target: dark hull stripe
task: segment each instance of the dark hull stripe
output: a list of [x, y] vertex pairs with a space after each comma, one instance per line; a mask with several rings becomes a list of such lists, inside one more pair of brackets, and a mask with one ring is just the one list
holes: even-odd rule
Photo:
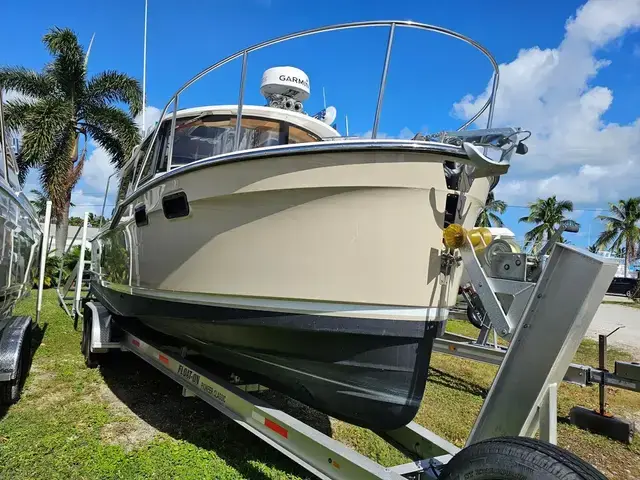
[[[204, 356], [229, 367], [238, 375], [254, 378], [269, 387], [289, 395], [331, 416], [375, 430], [395, 429], [411, 421], [417, 412], [423, 395], [433, 342], [438, 326], [438, 322], [419, 322], [302, 315], [181, 304], [131, 295], [94, 285], [93, 290], [96, 296], [109, 310], [118, 315], [114, 320], [128, 329], [135, 326], [138, 320], [154, 330], [170, 337], [175, 344], [186, 344]], [[385, 322], [385, 328], [373, 328], [372, 323]], [[422, 325], [422, 335], [417, 335], [415, 323]], [[351, 321], [359, 325], [344, 329]], [[241, 311], [246, 317], [240, 318]]]

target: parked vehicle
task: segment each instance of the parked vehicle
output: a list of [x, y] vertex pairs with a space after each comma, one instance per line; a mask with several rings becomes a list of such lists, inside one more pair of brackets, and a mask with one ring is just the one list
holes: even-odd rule
[[638, 279], [636, 278], [614, 277], [607, 291], [608, 294], [623, 294], [630, 299], [634, 290], [638, 284]]

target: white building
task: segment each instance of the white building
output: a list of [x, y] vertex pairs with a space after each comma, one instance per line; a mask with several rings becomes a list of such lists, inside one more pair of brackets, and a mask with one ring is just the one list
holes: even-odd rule
[[[80, 245], [82, 240], [82, 227], [74, 226], [68, 226], [67, 240], [65, 246], [65, 252], [72, 245]], [[49, 234], [48, 251], [51, 252], [55, 247], [56, 224], [51, 224]], [[99, 229], [95, 227], [88, 227], [87, 232], [87, 241], [89, 241], [97, 235]], [[44, 224], [41, 222], [41, 228], [44, 229]]]

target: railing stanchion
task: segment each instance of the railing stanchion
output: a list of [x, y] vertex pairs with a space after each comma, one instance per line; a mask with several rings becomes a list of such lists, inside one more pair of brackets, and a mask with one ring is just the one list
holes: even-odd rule
[[168, 148], [167, 169], [168, 173], [171, 169], [173, 152], [175, 137], [176, 120], [177, 116], [178, 105], [179, 95], [175, 95], [174, 106], [171, 124], [171, 129]]
[[395, 23], [391, 23], [387, 45], [384, 64], [381, 79], [378, 95], [378, 99], [372, 131], [372, 137], [374, 140], [377, 136], [378, 129], [382, 106], [386, 84], [387, 75], [393, 41], [395, 30]]
[[248, 53], [245, 49], [242, 56], [242, 66], [240, 86], [239, 95], [238, 105], [236, 119], [236, 125], [234, 141], [234, 151], [238, 151], [240, 143], [241, 127], [243, 104], [245, 85], [247, 65]]
[[82, 283], [84, 275], [84, 263], [88, 224], [88, 212], [85, 212], [83, 226], [78, 263], [74, 300], [71, 313], [72, 318], [79, 314], [80, 308], [80, 302]]
[[48, 241], [50, 226], [52, 201], [48, 200], [46, 206], [44, 224], [41, 240], [41, 249], [39, 271], [38, 292], [37, 296], [36, 317], [36, 324], [39, 323], [42, 306], [42, 301], [46, 263], [48, 255]]

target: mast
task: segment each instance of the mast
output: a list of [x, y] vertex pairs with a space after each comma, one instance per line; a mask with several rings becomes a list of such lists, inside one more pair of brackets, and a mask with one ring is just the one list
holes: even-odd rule
[[145, 0], [144, 27], [143, 55], [143, 69], [142, 92], [143, 99], [142, 112], [142, 137], [144, 137], [145, 130], [146, 126], [146, 72], [147, 40], [147, 20], [148, 4], [148, 0]]

